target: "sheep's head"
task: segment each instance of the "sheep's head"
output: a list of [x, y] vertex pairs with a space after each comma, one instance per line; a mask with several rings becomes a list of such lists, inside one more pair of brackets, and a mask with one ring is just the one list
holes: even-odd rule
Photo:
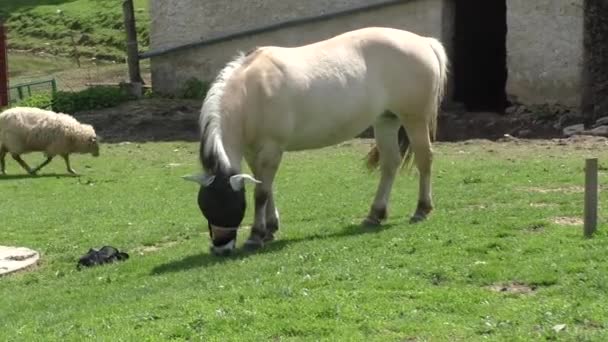
[[99, 155], [99, 145], [98, 140], [96, 136], [93, 136], [89, 138], [87, 146], [88, 148], [88, 152], [90, 152], [94, 157], [98, 157]]
[[95, 157], [99, 157], [99, 139], [96, 134], [94, 128], [90, 125], [83, 125], [85, 132], [83, 136], [83, 141], [81, 141], [80, 152], [85, 153], [91, 153]]

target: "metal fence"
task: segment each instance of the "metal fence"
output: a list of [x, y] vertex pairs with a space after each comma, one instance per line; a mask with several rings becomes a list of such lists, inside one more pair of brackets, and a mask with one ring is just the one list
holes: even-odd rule
[[9, 102], [14, 103], [19, 102], [35, 94], [39, 94], [43, 93], [54, 94], [57, 90], [57, 83], [54, 78], [49, 80], [31, 82], [14, 85], [9, 87]]

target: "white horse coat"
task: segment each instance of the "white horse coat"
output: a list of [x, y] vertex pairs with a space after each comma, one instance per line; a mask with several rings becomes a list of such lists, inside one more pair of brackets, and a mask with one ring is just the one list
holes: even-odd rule
[[[414, 221], [422, 220], [432, 209], [430, 174], [432, 156], [430, 139], [434, 138], [438, 109], [442, 100], [447, 79], [448, 61], [444, 48], [438, 40], [398, 29], [371, 27], [348, 32], [320, 42], [298, 47], [260, 47], [245, 55], [241, 54], [222, 70], [213, 84], [203, 104], [200, 117], [201, 133], [201, 158], [205, 174], [188, 178], [202, 184], [202, 192], [220, 175], [232, 181], [232, 191], [241, 191], [244, 179], [240, 173], [242, 158], [247, 160], [257, 182], [255, 218], [251, 238], [246, 242], [259, 247], [264, 239], [271, 240], [278, 225], [278, 214], [272, 196], [272, 185], [283, 152], [320, 148], [336, 144], [352, 138], [373, 124], [377, 143], [370, 155], [370, 164], [380, 164], [382, 177], [371, 209], [365, 223], [378, 224], [385, 219], [389, 196], [396, 172], [405, 154], [398, 139], [399, 127], [404, 126], [410, 143], [408, 156], [413, 153], [420, 175], [420, 195]], [[208, 220], [211, 228], [224, 226], [221, 222], [215, 224], [209, 220], [210, 211], [201, 206], [201, 210]]]

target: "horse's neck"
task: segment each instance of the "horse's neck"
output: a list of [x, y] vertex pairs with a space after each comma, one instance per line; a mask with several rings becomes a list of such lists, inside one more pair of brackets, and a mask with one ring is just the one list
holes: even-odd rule
[[241, 164], [243, 156], [242, 150], [238, 144], [231, 143], [227, 144], [224, 141], [224, 149], [228, 158], [230, 164], [229, 169], [237, 173], [241, 173]]
[[221, 140], [223, 148], [229, 163], [228, 169], [238, 173], [240, 173], [241, 169], [241, 165], [243, 157], [243, 148], [242, 144], [243, 140], [240, 127], [236, 127], [234, 122], [230, 122], [222, 121], [221, 126], [222, 135]]

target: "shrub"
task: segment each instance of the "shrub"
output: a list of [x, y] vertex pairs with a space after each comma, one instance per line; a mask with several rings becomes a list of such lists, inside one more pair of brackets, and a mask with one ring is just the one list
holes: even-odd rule
[[15, 104], [15, 106], [33, 107], [37, 108], [46, 109], [51, 109], [52, 105], [53, 97], [52, 99], [52, 94], [48, 93], [37, 93]]
[[58, 91], [54, 95], [41, 93], [35, 94], [13, 105], [16, 106], [23, 106], [50, 109], [57, 112], [62, 112], [71, 114], [81, 111], [113, 107], [123, 102], [133, 99], [134, 98], [126, 94], [119, 87], [101, 86], [96, 86], [78, 92]]
[[96, 86], [77, 92], [58, 91], [53, 98], [53, 110], [66, 113], [72, 113], [80, 111], [113, 107], [123, 102], [133, 99], [134, 98], [126, 94], [119, 87], [101, 86]]
[[178, 97], [186, 99], [204, 99], [209, 88], [209, 84], [198, 79], [193, 77], [188, 79], [183, 86], [180, 91]]

